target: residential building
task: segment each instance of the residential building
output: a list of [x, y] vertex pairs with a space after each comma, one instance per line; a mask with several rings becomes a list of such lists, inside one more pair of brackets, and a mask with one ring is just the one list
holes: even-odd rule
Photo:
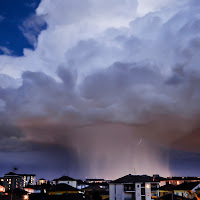
[[168, 194], [164, 196], [157, 198], [157, 200], [191, 200], [191, 199], [179, 196], [172, 193], [170, 194]]
[[77, 189], [79, 189], [80, 190], [89, 186], [89, 184], [81, 180], [77, 180]]
[[18, 174], [22, 177], [23, 183], [23, 187], [26, 187], [28, 185], [36, 185], [36, 175], [34, 174]]
[[15, 173], [11, 172], [9, 173], [4, 175], [4, 181], [3, 185], [5, 188], [5, 190], [8, 190], [19, 189], [17, 188], [22, 189], [23, 185], [23, 181], [22, 176], [19, 175]]
[[184, 183], [183, 183], [179, 185], [177, 185], [174, 189], [174, 194], [184, 197], [189, 198], [194, 198], [196, 196], [195, 192], [196, 194], [196, 190], [200, 188], [200, 182], [186, 182]]
[[63, 195], [65, 193], [79, 193], [79, 190], [67, 184], [61, 183], [62, 184], [58, 184], [51, 187], [47, 192], [48, 195]]
[[37, 185], [47, 184], [48, 181], [45, 179], [42, 178], [37, 181]]
[[60, 184], [67, 184], [75, 188], [77, 188], [78, 184], [77, 185], [77, 180], [74, 179], [70, 177], [66, 176], [63, 176], [57, 179], [52, 180], [55, 182], [53, 183]]
[[186, 182], [193, 182], [200, 181], [200, 177], [169, 177], [165, 178], [164, 177], [161, 181], [160, 179], [160, 186], [167, 185], [165, 184], [179, 185]]
[[36, 177], [34, 174], [18, 174], [11, 172], [9, 173], [4, 175], [4, 180], [3, 184], [7, 191], [8, 190], [18, 189], [22, 189], [22, 188], [27, 186], [28, 185], [35, 185]]
[[165, 185], [160, 187], [159, 190], [159, 194], [160, 198], [162, 196], [164, 196], [168, 194], [172, 194], [174, 189], [176, 186], [171, 184], [167, 184]]
[[85, 182], [90, 183], [102, 183], [107, 182], [103, 179], [86, 179]]
[[46, 193], [46, 189], [44, 189], [39, 185], [29, 185], [31, 186], [27, 186], [23, 189], [29, 194], [33, 194], [32, 193], [36, 194], [37, 192], [37, 194], [40, 193]]
[[159, 195], [159, 189], [158, 191], [159, 186], [159, 182], [157, 182], [153, 181], [153, 177], [152, 177], [145, 175], [140, 175], [142, 176], [137, 175], [133, 175], [129, 174], [114, 181], [111, 181], [109, 185], [109, 199], [112, 200], [150, 200], [154, 197], [156, 196], [157, 198]]

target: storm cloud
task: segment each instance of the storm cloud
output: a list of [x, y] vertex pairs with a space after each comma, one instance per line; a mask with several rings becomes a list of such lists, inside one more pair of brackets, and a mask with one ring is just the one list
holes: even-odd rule
[[[1, 151], [19, 152], [57, 152], [52, 154], [56, 163], [61, 167], [63, 156], [57, 156], [64, 151], [66, 156], [63, 166], [68, 169], [66, 162], [70, 163], [70, 169], [76, 166], [78, 177], [88, 174], [92, 176], [100, 176], [115, 177], [120, 174], [129, 173], [153, 173], [170, 174], [169, 163], [169, 157], [165, 156], [166, 152], [172, 149], [200, 153], [199, 144], [194, 141], [199, 141], [200, 91], [200, 71], [199, 67], [200, 55], [200, 1], [160, 1], [160, 3], [152, 2], [151, 6], [145, 1], [111, 1], [98, 1], [88, 0], [83, 3], [79, 0], [73, 1], [67, 1], [61, 0], [54, 2], [43, 0], [37, 9], [37, 21], [33, 25], [35, 30], [46, 22], [48, 28], [39, 35], [35, 50], [24, 49], [24, 57], [0, 56], [0, 70], [2, 74], [0, 78], [0, 117]], [[26, 21], [23, 25], [23, 30], [29, 30], [31, 24]], [[75, 175], [75, 171], [61, 172]], [[35, 43], [37, 38], [33, 37]], [[146, 164], [148, 168], [143, 168]]]

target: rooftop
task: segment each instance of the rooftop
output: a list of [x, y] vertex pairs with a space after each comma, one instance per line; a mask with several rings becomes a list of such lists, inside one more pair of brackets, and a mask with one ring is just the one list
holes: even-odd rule
[[127, 175], [118, 179], [117, 179], [113, 181], [110, 182], [112, 183], [130, 183], [145, 182], [153, 182], [153, 177], [145, 175], [134, 175], [128, 174], [130, 175]]
[[176, 195], [172, 193], [173, 194], [168, 194], [164, 196], [157, 198], [157, 200], [173, 200], [171, 199], [176, 200], [189, 200], [189, 198], [187, 198], [180, 196]]
[[187, 182], [183, 183], [179, 185], [175, 186], [174, 190], [191, 190], [197, 186], [199, 183], [200, 185], [200, 182]]
[[67, 184], [58, 184], [53, 186], [47, 191], [51, 191], [49, 192], [54, 191], [79, 191], [79, 190]]
[[76, 181], [76, 180], [68, 176], [63, 176], [57, 179], [53, 179], [56, 181]]
[[168, 191], [173, 191], [176, 186], [171, 184], [167, 184], [165, 185], [160, 187], [159, 190]]
[[200, 182], [200, 177], [169, 177], [165, 178], [165, 180], [199, 180]]

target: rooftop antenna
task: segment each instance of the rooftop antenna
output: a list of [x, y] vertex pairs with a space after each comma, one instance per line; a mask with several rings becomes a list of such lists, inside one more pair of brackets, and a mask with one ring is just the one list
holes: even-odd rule
[[13, 170], [14, 174], [18, 169], [17, 167], [14, 167]]
[[134, 167], [134, 173], [136, 176], [136, 169]]

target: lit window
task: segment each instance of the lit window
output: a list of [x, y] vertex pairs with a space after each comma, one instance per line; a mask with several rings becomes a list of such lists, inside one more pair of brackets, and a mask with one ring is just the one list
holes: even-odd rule
[[146, 184], [146, 188], [150, 188], [150, 185], [148, 184]]

